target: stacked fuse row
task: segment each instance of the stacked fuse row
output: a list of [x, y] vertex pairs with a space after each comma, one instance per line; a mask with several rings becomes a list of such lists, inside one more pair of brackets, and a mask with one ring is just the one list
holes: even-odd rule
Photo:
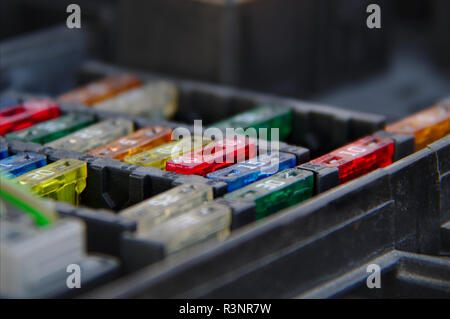
[[[252, 207], [250, 221], [260, 220], [337, 186], [351, 181], [421, 149], [450, 133], [450, 104], [444, 101], [426, 110], [387, 126], [384, 130], [358, 140], [308, 162], [298, 160], [295, 154], [280, 151], [275, 147], [277, 140], [284, 141], [292, 132], [293, 124], [292, 111], [285, 107], [274, 105], [262, 105], [211, 125], [194, 135], [190, 130], [165, 126], [166, 120], [170, 120], [177, 111], [178, 88], [170, 82], [156, 82], [144, 83], [135, 76], [124, 74], [97, 81], [53, 100], [45, 98], [3, 101], [0, 113], [0, 133], [9, 141], [17, 140], [37, 143], [49, 148], [78, 152], [95, 157], [115, 159], [135, 166], [153, 167], [183, 175], [197, 175], [226, 184], [226, 194], [221, 198], [214, 198], [213, 188], [206, 183], [185, 183], [118, 212], [119, 216], [136, 222], [137, 230], [128, 234], [121, 247], [121, 255], [126, 256], [144, 242], [148, 256], [135, 264], [141, 266], [213, 238], [223, 240], [229, 235], [235, 214], [232, 203], [245, 203]], [[9, 154], [6, 143], [2, 148], [0, 166], [3, 173], [2, 177], [13, 189], [17, 185], [36, 195], [78, 206], [88, 179], [87, 163], [79, 159], [67, 158], [50, 163], [44, 154], [29, 152]], [[66, 113], [60, 111], [59, 103], [81, 104], [90, 108], [140, 116], [161, 121], [162, 125], [154, 125], [135, 130], [133, 121], [124, 116], [98, 121], [92, 114], [80, 112]], [[36, 224], [2, 213], [5, 224], [37, 237], [60, 225], [55, 221], [39, 224], [39, 211], [31, 214]], [[4, 200], [22, 209], [25, 199], [19, 196], [15, 199], [2, 193]], [[21, 295], [12, 284], [0, 292], [7, 296]], [[2, 253], [13, 247], [2, 236]], [[225, 134], [228, 129], [233, 129], [234, 135]], [[108, 273], [113, 267], [101, 271]]]

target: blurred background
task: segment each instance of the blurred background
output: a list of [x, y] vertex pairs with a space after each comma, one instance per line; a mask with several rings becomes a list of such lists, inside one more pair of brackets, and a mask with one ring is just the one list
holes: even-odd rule
[[[59, 94], [73, 87], [77, 71], [84, 62], [94, 59], [176, 77], [214, 83], [320, 102], [341, 107], [386, 115], [389, 122], [421, 109], [450, 94], [450, 0], [179, 0], [96, 0], [1, 0], [0, 5], [0, 90], [20, 90], [36, 93]], [[382, 29], [370, 29], [366, 27], [367, 6], [373, 2], [381, 6]], [[68, 29], [66, 8], [71, 2], [81, 6], [81, 29]]]

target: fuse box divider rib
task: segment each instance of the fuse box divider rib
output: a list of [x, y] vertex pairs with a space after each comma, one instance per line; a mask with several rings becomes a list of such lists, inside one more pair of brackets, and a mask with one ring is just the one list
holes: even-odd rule
[[[213, 271], [208, 276], [209, 280], [203, 280], [207, 282], [210, 280], [213, 282], [229, 278], [230, 276], [234, 278], [248, 273], [245, 269], [251, 269], [253, 265], [262, 267], [265, 263], [269, 264], [279, 258], [296, 250], [301, 249], [310, 245], [314, 245], [322, 238], [326, 238], [335, 233], [340, 229], [346, 228], [351, 229], [358, 220], [365, 220], [369, 216], [378, 216], [377, 212], [373, 212], [368, 215], [356, 217], [351, 223], [338, 225], [330, 228], [326, 231], [320, 231], [319, 233], [298, 242], [294, 245], [280, 250], [274, 249], [270, 255], [263, 255], [259, 258], [252, 256], [247, 263], [240, 265], [231, 265], [217, 261], [216, 267], [209, 267], [205, 264], [199, 271], [192, 269], [190, 272], [189, 267], [202, 262], [201, 260], [211, 260], [224, 253], [220, 252], [226, 249], [225, 245], [234, 245], [236, 250], [242, 249], [242, 242], [247, 241], [240, 238], [241, 234], [231, 239], [234, 243], [227, 242], [222, 244], [211, 243], [210, 245], [205, 244], [202, 248], [203, 253], [195, 257], [196, 260], [194, 264], [186, 251], [184, 255], [180, 254], [176, 259], [169, 258], [131, 275], [129, 279], [134, 278], [140, 286], [144, 281], [151, 282], [155, 289], [152, 294], [146, 294], [146, 297], [204, 297], [203, 293], [193, 295], [192, 287], [197, 284], [192, 282], [186, 283], [186, 290], [179, 294], [175, 292], [166, 295], [165, 292], [159, 293], [159, 291], [171, 286], [169, 282], [163, 283], [158, 282], [168, 277], [176, 281], [176, 277], [188, 274], [192, 272], [189, 278], [195, 277], [194, 273], [199, 274], [207, 273]], [[114, 291], [115, 287], [105, 287], [100, 289], [100, 295], [105, 292], [107, 297], [117, 297], [108, 292]], [[378, 252], [374, 252], [370, 251], [369, 254], [380, 254], [388, 248], [393, 247], [393, 243], [391, 242], [386, 245], [381, 245]], [[124, 295], [130, 297], [145, 294], [145, 292], [134, 291], [131, 295]], [[215, 268], [227, 268], [229, 272], [221, 273]], [[222, 258], [231, 261], [230, 256], [222, 256]], [[251, 247], [245, 250], [252, 251]], [[201, 286], [202, 280], [198, 280]], [[189, 268], [179, 270], [179, 268]]]
[[[240, 281], [247, 276], [264, 267], [273, 267], [272, 264], [278, 262], [283, 256], [287, 256], [293, 254], [299, 250], [304, 250], [322, 240], [338, 232], [342, 231], [342, 228], [348, 227], [362, 222], [366, 219], [368, 215], [363, 216], [358, 216], [340, 224], [334, 225], [330, 228], [324, 229], [314, 234], [314, 236], [308, 237], [290, 246], [285, 247], [271, 254], [266, 255], [261, 258], [242, 266], [241, 269], [235, 267], [232, 274], [227, 273], [222, 276], [223, 278], [218, 277], [210, 281], [206, 281], [206, 284], [201, 288], [196, 288], [188, 293], [182, 293], [184, 295], [176, 296], [181, 298], [186, 297], [191, 298], [191, 296], [198, 297], [203, 297], [208, 285], [213, 287], [222, 280], [222, 284], [227, 281], [234, 282]], [[376, 256], [380, 256], [393, 248], [393, 243], [387, 243], [386, 245], [382, 246], [377, 250], [368, 253], [366, 258], [364, 258], [356, 263], [362, 262], [363, 264], [366, 260], [370, 260]], [[319, 281], [327, 282], [329, 278], [338, 277], [344, 270], [338, 268], [337, 273], [329, 272], [324, 272]], [[382, 204], [379, 209], [392, 204], [391, 200], [390, 202]], [[201, 294], [191, 294], [197, 290], [201, 291]], [[212, 296], [213, 298], [221, 296], [215, 296], [213, 291], [210, 291], [214, 294]], [[372, 214], [378, 214], [375, 210]], [[355, 268], [353, 261], [351, 266]]]
[[427, 148], [434, 152], [435, 151], [438, 170], [439, 178], [439, 182], [441, 193], [440, 207], [441, 215], [441, 224], [445, 224], [445, 223], [450, 221], [450, 135], [447, 136], [436, 142], [428, 146]]
[[401, 260], [403, 253], [399, 251], [393, 250], [381, 256], [377, 256], [373, 259], [369, 260], [364, 264], [357, 268], [343, 275], [307, 291], [307, 292], [293, 297], [296, 299], [310, 299], [331, 298], [344, 290], [340, 287], [346, 287], [343, 289], [349, 289], [357, 284], [367, 280], [367, 266], [370, 264], [376, 264], [380, 266], [383, 271], [394, 269], [397, 263]]
[[[415, 284], [419, 287], [426, 287], [429, 282], [435, 281], [434, 276], [450, 278], [445, 273], [450, 264], [449, 260], [431, 256], [394, 250], [369, 262], [371, 264], [375, 264], [380, 266], [382, 276], [390, 272], [396, 272], [396, 280], [404, 281], [411, 285]], [[367, 268], [364, 266], [349, 272], [340, 278], [320, 286], [303, 294], [297, 296], [296, 298], [341, 298], [347, 296], [352, 296], [352, 290], [359, 289], [356, 287], [366, 287], [367, 273]], [[448, 296], [444, 293], [449, 290], [450, 286], [447, 281], [443, 280], [436, 284], [433, 288], [440, 291], [440, 297]], [[415, 271], [407, 271], [412, 266], [418, 267], [421, 271], [426, 272], [426, 274]], [[386, 296], [378, 295], [378, 297], [386, 298]], [[425, 277], [431, 279], [423, 281]], [[396, 295], [397, 298], [402, 296]]]

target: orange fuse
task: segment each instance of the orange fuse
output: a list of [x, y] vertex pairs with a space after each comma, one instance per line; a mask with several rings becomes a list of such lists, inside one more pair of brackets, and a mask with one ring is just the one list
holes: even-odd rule
[[153, 126], [141, 129], [133, 133], [116, 140], [106, 145], [93, 150], [88, 153], [89, 155], [112, 158], [122, 160], [126, 157], [136, 154], [168, 142], [171, 140], [172, 130], [169, 128], [161, 126]]
[[450, 133], [450, 103], [444, 102], [433, 107], [412, 115], [397, 122], [387, 126], [385, 130], [392, 133], [406, 134], [415, 136], [415, 145], [416, 151], [423, 149], [428, 145]]
[[58, 98], [58, 102], [75, 103], [82, 103], [91, 106], [98, 102], [103, 101], [119, 94], [129, 89], [137, 87], [141, 85], [141, 80], [133, 75], [125, 74], [119, 74], [121, 75], [112, 76], [101, 79], [101, 80], [90, 83], [85, 86], [64, 94]]

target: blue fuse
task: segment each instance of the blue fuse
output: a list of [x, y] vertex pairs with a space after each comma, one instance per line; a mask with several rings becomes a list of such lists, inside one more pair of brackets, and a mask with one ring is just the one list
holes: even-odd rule
[[7, 158], [0, 161], [0, 169], [8, 175], [13, 177], [17, 177], [28, 172], [41, 167], [47, 165], [46, 156], [37, 153], [29, 152], [21, 153]]
[[3, 159], [7, 157], [8, 155], [8, 151], [7, 144], [1, 141], [0, 142], [0, 159]]
[[19, 104], [20, 104], [20, 100], [6, 95], [2, 95], [1, 97], [0, 95], [0, 109], [6, 108], [8, 107], [15, 106]]
[[207, 178], [228, 183], [228, 193], [241, 188], [254, 182], [273, 175], [284, 170], [295, 167], [296, 165], [296, 159], [295, 155], [286, 153], [278, 152], [280, 153], [265, 154], [244, 162], [236, 164], [226, 168], [218, 170], [212, 173], [206, 175]]

